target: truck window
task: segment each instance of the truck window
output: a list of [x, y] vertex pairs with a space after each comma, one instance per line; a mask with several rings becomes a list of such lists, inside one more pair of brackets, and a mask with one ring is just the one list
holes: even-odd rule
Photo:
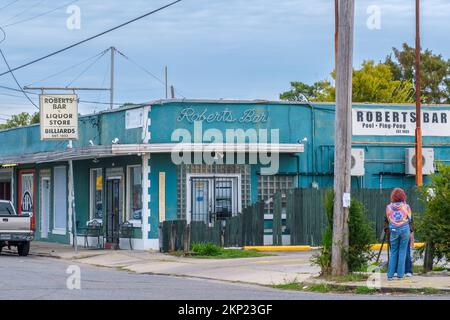
[[0, 215], [14, 215], [14, 211], [10, 203], [4, 202], [0, 202]]

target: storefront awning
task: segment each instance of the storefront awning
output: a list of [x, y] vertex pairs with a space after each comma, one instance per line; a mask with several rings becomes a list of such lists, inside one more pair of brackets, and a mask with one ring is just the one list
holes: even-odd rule
[[121, 144], [102, 146], [93, 146], [55, 151], [24, 154], [13, 156], [0, 157], [0, 164], [5, 163], [25, 164], [32, 163], [42, 163], [59, 161], [78, 160], [127, 155], [139, 155], [145, 153], [160, 153], [183, 152], [224, 152], [255, 153], [259, 152], [282, 153], [299, 153], [304, 152], [304, 144], [278, 144], [238, 143], [231, 144], [215, 143], [155, 143], [153, 144], [129, 144], [119, 145]]

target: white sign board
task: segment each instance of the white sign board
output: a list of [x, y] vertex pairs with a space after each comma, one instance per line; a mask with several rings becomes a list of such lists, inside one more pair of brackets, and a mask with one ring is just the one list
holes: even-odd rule
[[[382, 136], [415, 136], [416, 116], [415, 110], [407, 109], [403, 110], [399, 109], [363, 108], [352, 108], [352, 131], [353, 135]], [[437, 109], [435, 110], [422, 110], [422, 136], [443, 136], [450, 137], [450, 110]]]
[[138, 108], [140, 109], [135, 109], [127, 110], [126, 113], [125, 127], [128, 129], [139, 128], [143, 126], [143, 108]]
[[40, 94], [40, 116], [41, 140], [78, 140], [78, 99], [76, 94]]

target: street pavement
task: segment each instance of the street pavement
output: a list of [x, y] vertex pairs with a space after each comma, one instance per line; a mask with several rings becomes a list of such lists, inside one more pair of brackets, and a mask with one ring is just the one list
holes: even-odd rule
[[[176, 300], [182, 299], [215, 300], [219, 299], [232, 300], [281, 300], [304, 299], [311, 300], [324, 299], [329, 300], [346, 299], [449, 299], [449, 296], [442, 296], [402, 295], [398, 296], [384, 295], [372, 295], [326, 294], [289, 291], [254, 285], [181, 277], [141, 274], [110, 268], [99, 267], [66, 260], [36, 256], [20, 257], [16, 255], [3, 252], [0, 257], [0, 300], [9, 299], [88, 299], [137, 299]], [[80, 271], [80, 280], [81, 289], [68, 289], [67, 284], [68, 278], [72, 279], [73, 274], [68, 274], [66, 270], [73, 270], [74, 266], [78, 266]], [[69, 281], [70, 286], [77, 282]]]

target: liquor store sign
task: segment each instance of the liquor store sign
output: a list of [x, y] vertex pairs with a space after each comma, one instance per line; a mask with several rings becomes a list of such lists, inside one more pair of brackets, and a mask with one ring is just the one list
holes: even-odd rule
[[41, 140], [78, 140], [78, 98], [76, 94], [40, 94], [40, 118]]
[[[415, 136], [416, 116], [415, 110], [407, 109], [409, 110], [390, 109], [352, 108], [352, 127], [353, 135], [382, 136]], [[436, 108], [435, 110], [422, 110], [421, 124], [423, 136], [439, 136], [450, 137], [450, 110], [444, 110]]]

